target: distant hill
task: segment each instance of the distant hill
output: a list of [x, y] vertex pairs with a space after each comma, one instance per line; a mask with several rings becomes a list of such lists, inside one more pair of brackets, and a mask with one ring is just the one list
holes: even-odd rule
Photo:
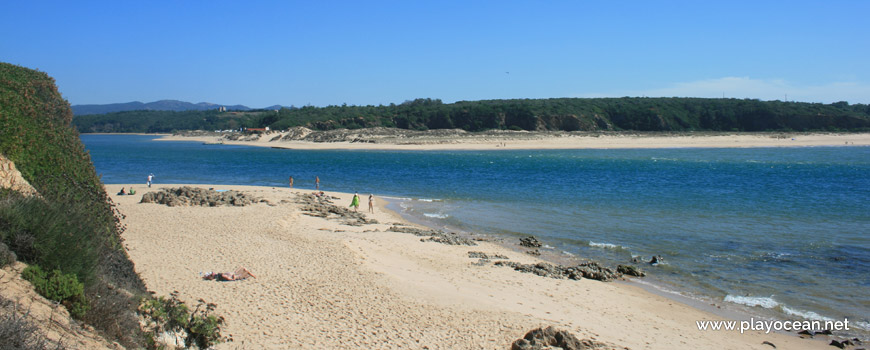
[[243, 105], [225, 105], [203, 102], [194, 104], [193, 103], [175, 100], [162, 100], [148, 103], [137, 102], [139, 101], [125, 103], [103, 104], [72, 105], [73, 114], [77, 116], [95, 114], [101, 114], [117, 112], [143, 110], [170, 111], [187, 111], [194, 110], [199, 111], [216, 109], [222, 106], [229, 110], [246, 111], [252, 109]]

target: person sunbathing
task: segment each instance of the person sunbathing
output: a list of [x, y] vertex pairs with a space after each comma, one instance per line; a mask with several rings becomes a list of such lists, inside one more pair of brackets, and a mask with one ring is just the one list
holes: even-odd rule
[[243, 267], [239, 267], [235, 272], [223, 272], [219, 273], [213, 272], [209, 272], [201, 277], [205, 280], [230, 281], [244, 280], [250, 277], [256, 278], [257, 277], [247, 269]]

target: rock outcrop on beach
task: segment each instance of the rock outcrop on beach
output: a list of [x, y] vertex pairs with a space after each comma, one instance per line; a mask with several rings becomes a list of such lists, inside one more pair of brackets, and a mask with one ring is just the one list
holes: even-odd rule
[[367, 218], [364, 213], [332, 204], [331, 198], [325, 195], [319, 196], [312, 194], [297, 195], [297, 203], [302, 204], [301, 210], [307, 215], [316, 217], [320, 217], [328, 219], [335, 219], [343, 222], [343, 224], [351, 226], [359, 226], [369, 224], [377, 224], [378, 220]]
[[532, 273], [544, 277], [559, 279], [567, 279], [578, 280], [582, 278], [604, 281], [610, 281], [620, 277], [620, 273], [616, 272], [609, 268], [600, 266], [597, 262], [587, 262], [581, 263], [575, 266], [568, 267], [560, 265], [555, 265], [543, 262], [532, 264], [525, 264], [509, 261], [498, 261], [493, 264], [496, 266], [506, 266], [511, 267], [518, 271], [526, 273]]
[[468, 253], [468, 257], [471, 258], [484, 259], [488, 260], [493, 259], [504, 259], [506, 260], [510, 258], [506, 256], [501, 254], [488, 254], [483, 252], [475, 251], [469, 251]]
[[476, 246], [477, 244], [473, 240], [459, 236], [458, 234], [452, 232], [446, 233], [441, 231], [431, 230], [424, 230], [408, 227], [391, 226], [388, 230], [394, 232], [408, 233], [427, 238], [422, 238], [421, 241], [426, 242], [435, 242], [450, 245], [457, 245]]
[[262, 200], [244, 192], [233, 191], [219, 192], [214, 190], [186, 186], [177, 188], [162, 189], [156, 192], [149, 192], [143, 195], [140, 203], [151, 203], [164, 204], [171, 207], [180, 206], [221, 206], [225, 205], [232, 206], [244, 206], [260, 202]]
[[618, 265], [617, 268], [617, 272], [621, 274], [626, 275], [638, 277], [643, 277], [646, 275], [643, 271], [636, 267], [631, 265]]
[[524, 337], [515, 341], [511, 346], [511, 350], [535, 350], [554, 349], [573, 350], [596, 349], [621, 349], [620, 347], [616, 347], [609, 344], [587, 339], [578, 339], [572, 334], [566, 331], [557, 329], [551, 326], [544, 328], [537, 328], [526, 333]]
[[520, 245], [524, 247], [535, 248], [537, 248], [542, 247], [542, 243], [539, 241], [533, 236], [527, 236], [529, 237], [520, 238]]

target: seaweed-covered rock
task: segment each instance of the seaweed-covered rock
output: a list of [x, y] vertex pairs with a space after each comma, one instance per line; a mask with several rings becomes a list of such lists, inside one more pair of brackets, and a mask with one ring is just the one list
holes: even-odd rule
[[595, 261], [581, 263], [573, 267], [565, 268], [565, 272], [568, 276], [568, 278], [575, 279], [579, 279], [579, 277], [603, 281], [610, 281], [619, 277], [618, 273], [609, 268], [601, 266]]
[[511, 347], [512, 350], [538, 350], [559, 348], [565, 350], [605, 349], [616, 349], [608, 344], [587, 339], [578, 339], [572, 334], [566, 331], [557, 329], [551, 326], [544, 328], [537, 328], [529, 332], [522, 338], [514, 342]]
[[224, 205], [233, 206], [243, 206], [248, 205], [262, 201], [261, 199], [242, 192], [234, 191], [219, 192], [214, 190], [185, 186], [177, 188], [162, 189], [156, 192], [149, 192], [143, 195], [139, 203], [151, 203], [164, 204], [172, 207], [179, 206], [220, 206]]
[[542, 247], [542, 243], [539, 241], [533, 236], [527, 236], [529, 237], [520, 238], [520, 245], [526, 247], [533, 248], [537, 248]]
[[386, 230], [388, 231], [413, 234], [414, 236], [427, 237], [420, 240], [424, 242], [434, 242], [451, 245], [459, 245], [476, 246], [477, 244], [472, 240], [460, 236], [455, 233], [445, 233], [441, 231], [431, 230], [423, 230], [411, 227], [397, 226], [392, 226]]
[[619, 273], [615, 272], [611, 269], [601, 266], [594, 262], [587, 262], [576, 265], [578, 266], [567, 267], [560, 265], [554, 265], [547, 263], [528, 264], [506, 261], [497, 261], [493, 265], [511, 267], [518, 271], [526, 273], [533, 273], [540, 276], [559, 279], [567, 278], [568, 279], [578, 280], [582, 278], [591, 279], [602, 281], [610, 281], [619, 277]]
[[506, 260], [510, 258], [506, 256], [501, 254], [494, 254], [490, 255], [483, 252], [475, 251], [470, 251], [467, 253], [469, 258], [486, 259], [504, 259]]
[[457, 245], [476, 246], [477, 243], [469, 239], [460, 236], [453, 232], [447, 233], [441, 232], [439, 231], [434, 233], [431, 237], [425, 239], [421, 239], [423, 242], [430, 241], [450, 245]]
[[434, 230], [423, 230], [411, 227], [397, 226], [391, 226], [387, 231], [412, 234], [416, 236], [435, 236], [438, 232]]
[[643, 271], [636, 267], [631, 265], [618, 265], [617, 268], [617, 272], [626, 275], [638, 277], [643, 277], [646, 275]]

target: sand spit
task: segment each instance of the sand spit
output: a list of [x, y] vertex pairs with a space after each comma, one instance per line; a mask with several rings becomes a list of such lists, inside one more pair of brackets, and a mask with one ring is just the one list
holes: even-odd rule
[[[139, 202], [145, 192], [182, 185], [163, 185], [148, 189], [136, 184], [137, 196], [111, 196], [125, 216], [125, 244], [148, 288], [163, 296], [177, 290], [183, 300], [193, 302], [200, 298], [218, 304], [218, 312], [228, 320], [225, 329], [236, 341], [220, 345], [217, 349], [277, 348], [328, 349], [509, 349], [512, 343], [534, 328], [552, 326], [570, 331], [579, 338], [606, 343], [611, 348], [650, 349], [772, 349], [765, 341], [787, 349], [829, 348], [820, 340], [804, 340], [792, 335], [729, 331], [698, 331], [695, 321], [721, 318], [623, 283], [546, 278], [478, 262], [480, 253], [526, 264], [542, 262], [535, 257], [488, 242], [477, 242], [475, 246], [440, 244], [411, 234], [388, 231], [391, 226], [412, 226], [383, 207], [385, 200], [379, 198], [375, 214], [365, 214], [369, 223], [348, 222], [330, 214], [311, 216], [297, 196], [307, 191], [268, 187], [201, 185], [195, 187], [242, 191], [266, 200], [243, 206], [175, 206]], [[256, 274], [257, 278], [233, 282], [202, 281], [200, 272], [233, 270], [242, 265]], [[326, 192], [336, 205], [349, 205], [352, 194]], [[109, 194], [131, 185], [106, 185]]]
[[254, 134], [199, 132], [188, 132], [163, 137], [158, 140], [177, 141], [194, 141], [212, 144], [221, 144], [316, 150], [334, 149], [409, 150], [487, 150], [520, 149], [614, 149], [637, 148], [725, 148], [843, 146], [870, 146], [870, 133], [723, 133], [703, 132], [663, 133], [607, 132], [538, 132], [516, 131], [490, 131], [478, 133], [471, 133], [460, 130], [442, 130], [416, 131], [382, 128], [347, 130], [314, 131], [298, 127], [283, 132], [275, 131]]

